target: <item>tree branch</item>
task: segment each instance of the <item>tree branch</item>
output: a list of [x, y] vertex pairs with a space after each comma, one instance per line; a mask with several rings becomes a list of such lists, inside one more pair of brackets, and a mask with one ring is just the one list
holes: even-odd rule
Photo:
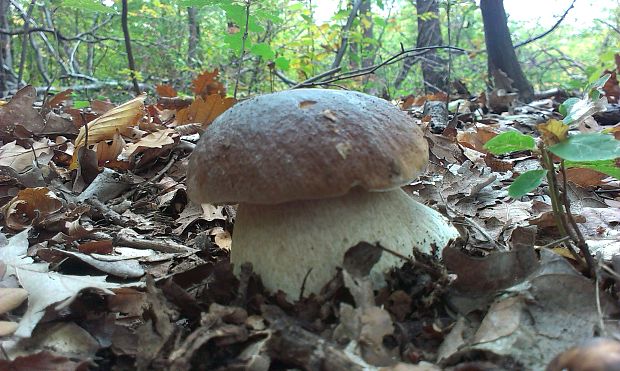
[[569, 7], [566, 10], [554, 25], [548, 30], [539, 35], [518, 43], [514, 46], [515, 49], [540, 39], [546, 36], [555, 30], [561, 23], [565, 18], [570, 10], [574, 7], [576, 0], [573, 0]]
[[346, 50], [348, 44], [349, 32], [353, 22], [359, 10], [362, 0], [355, 0], [355, 2], [348, 17], [347, 21], [341, 32], [342, 36], [340, 46], [336, 54], [336, 56], [331, 66], [332, 70], [340, 66]]

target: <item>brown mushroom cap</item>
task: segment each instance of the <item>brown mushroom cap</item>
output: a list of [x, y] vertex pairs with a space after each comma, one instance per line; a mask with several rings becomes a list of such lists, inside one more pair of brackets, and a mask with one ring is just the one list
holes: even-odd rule
[[187, 185], [190, 198], [199, 203], [242, 203], [273, 204], [291, 201], [342, 196], [356, 186], [369, 191], [381, 191], [397, 188], [413, 180], [424, 168], [428, 161], [428, 147], [421, 131], [407, 115], [383, 99], [356, 92], [319, 89], [298, 89], [263, 95], [241, 102], [222, 114], [206, 129], [189, 160]]

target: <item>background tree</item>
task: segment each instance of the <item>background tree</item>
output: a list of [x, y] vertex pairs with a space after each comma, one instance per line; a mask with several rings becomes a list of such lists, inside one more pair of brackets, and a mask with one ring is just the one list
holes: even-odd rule
[[507, 23], [507, 18], [503, 3], [503, 0], [481, 0], [480, 6], [483, 19], [485, 40], [488, 58], [488, 68], [489, 76], [496, 76], [499, 70], [505, 73], [513, 82], [513, 87], [518, 89], [520, 99], [526, 102], [532, 101], [534, 97], [534, 90], [522, 70], [516, 55]]

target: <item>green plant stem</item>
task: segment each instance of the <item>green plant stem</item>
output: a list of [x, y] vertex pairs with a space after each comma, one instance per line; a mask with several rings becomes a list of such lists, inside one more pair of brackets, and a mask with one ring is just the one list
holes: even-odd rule
[[579, 249], [584, 257], [588, 266], [591, 275], [594, 277], [596, 264], [591, 254], [588, 246], [570, 210], [570, 202], [567, 193], [568, 186], [567, 183], [567, 178], [563, 159], [560, 165], [560, 170], [562, 174], [563, 182], [563, 192], [561, 192], [563, 204], [565, 211], [564, 217], [566, 218], [565, 222], [569, 225], [572, 230], [571, 237], [576, 245]]
[[[555, 175], [555, 167], [552, 159], [544, 144], [539, 146], [541, 157], [541, 164], [547, 171], [546, 176], [549, 188], [549, 195], [551, 199], [552, 206], [554, 217], [556, 221], [557, 227], [562, 237], [568, 236], [574, 242], [574, 236], [568, 231], [564, 207], [560, 199], [560, 193]], [[583, 260], [570, 244], [568, 242], [566, 245], [571, 254], [575, 259], [578, 262], [583, 266]]]

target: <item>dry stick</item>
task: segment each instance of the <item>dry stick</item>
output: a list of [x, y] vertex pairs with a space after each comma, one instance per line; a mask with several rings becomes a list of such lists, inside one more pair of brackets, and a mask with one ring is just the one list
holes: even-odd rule
[[243, 59], [245, 54], [245, 47], [246, 41], [248, 37], [249, 19], [250, 15], [250, 8], [251, 0], [246, 0], [246, 9], [245, 26], [244, 33], [242, 37], [242, 42], [240, 56], [238, 62], [237, 76], [236, 77], [233, 98], [236, 99], [237, 97], [238, 88], [241, 72]]
[[295, 89], [306, 86], [325, 77], [330, 76], [339, 72], [343, 68], [339, 66], [338, 67], [331, 69], [320, 74], [312, 77], [299, 83], [292, 87], [291, 88], [291, 89]]
[[[314, 82], [305, 84], [298, 84], [298, 87], [308, 87], [331, 84], [335, 82], [365, 75], [373, 73], [380, 68], [389, 65], [396, 63], [405, 58], [418, 56], [424, 54], [427, 50], [442, 49], [446, 49], [464, 53], [468, 52], [464, 49], [456, 47], [443, 45], [441, 46], [434, 46], [405, 49], [378, 64], [356, 70], [346, 72], [332, 77], [331, 79], [315, 82], [315, 77], [309, 78]], [[418, 53], [411, 55], [408, 54], [416, 52]], [[321, 74], [327, 73], [325, 72]]]
[[128, 26], [128, 11], [127, 0], [122, 0], [122, 4], [121, 23], [123, 31], [128, 63], [134, 91], [136, 95], [140, 95], [141, 93], [135, 73], [136, 69], [132, 51], [131, 47], [131, 43], [129, 31]]
[[121, 246], [139, 249], [149, 249], [166, 253], [186, 253], [194, 251], [186, 246], [179, 244], [169, 240], [148, 240], [129, 236], [121, 234], [118, 234], [113, 240], [113, 246]]
[[565, 18], [570, 10], [574, 7], [576, 0], [573, 0], [569, 7], [567, 9], [553, 26], [548, 30], [539, 35], [518, 43], [514, 46], [515, 49], [540, 39], [546, 36], [555, 30]]

